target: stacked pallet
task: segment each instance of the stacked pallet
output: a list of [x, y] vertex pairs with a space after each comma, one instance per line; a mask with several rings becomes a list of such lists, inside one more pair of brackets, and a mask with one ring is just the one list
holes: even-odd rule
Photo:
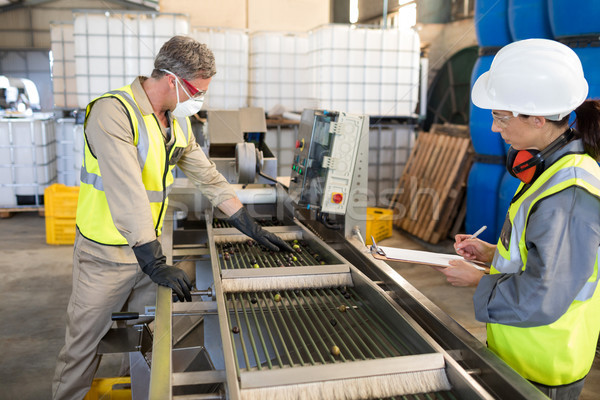
[[395, 226], [421, 239], [434, 244], [458, 231], [464, 218], [466, 209], [465, 203], [466, 183], [472, 160], [471, 142], [466, 126], [444, 124], [446, 125], [433, 125], [430, 131], [420, 133], [394, 193], [389, 208], [394, 209], [395, 215], [394, 222]]

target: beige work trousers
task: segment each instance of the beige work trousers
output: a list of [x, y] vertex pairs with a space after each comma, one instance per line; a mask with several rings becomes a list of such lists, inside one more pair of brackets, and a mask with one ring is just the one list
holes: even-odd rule
[[111, 313], [122, 311], [133, 311], [143, 313], [146, 305], [155, 305], [156, 286], [137, 264], [121, 264], [107, 261], [82, 251], [75, 246], [73, 264], [73, 287], [67, 310], [67, 320], [65, 344], [59, 354], [52, 387], [54, 400], [82, 400], [88, 392], [101, 359], [97, 352], [99, 342], [112, 326]]

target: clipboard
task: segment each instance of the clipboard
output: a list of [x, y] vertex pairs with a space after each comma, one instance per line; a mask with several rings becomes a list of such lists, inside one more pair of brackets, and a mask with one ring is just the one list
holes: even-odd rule
[[385, 261], [398, 261], [437, 266], [444, 267], [450, 266], [449, 262], [452, 260], [459, 260], [466, 261], [478, 270], [486, 271], [486, 268], [469, 260], [465, 260], [462, 256], [449, 254], [415, 250], [378, 246], [372, 236], [372, 241], [371, 252], [374, 258]]

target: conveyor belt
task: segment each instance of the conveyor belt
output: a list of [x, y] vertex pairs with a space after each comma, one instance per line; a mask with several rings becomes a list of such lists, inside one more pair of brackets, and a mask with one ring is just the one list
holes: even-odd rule
[[[230, 311], [229, 326], [238, 376], [245, 371], [257, 371], [299, 367], [310, 365], [322, 365], [418, 354], [418, 350], [412, 344], [406, 332], [393, 330], [363, 298], [352, 288], [301, 290], [273, 292], [231, 293], [225, 295], [226, 303]], [[445, 391], [419, 395], [404, 396], [397, 398], [428, 399], [455, 399], [454, 393]]]

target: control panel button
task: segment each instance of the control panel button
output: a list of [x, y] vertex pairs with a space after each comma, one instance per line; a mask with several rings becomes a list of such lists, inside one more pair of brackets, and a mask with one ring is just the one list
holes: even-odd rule
[[343, 198], [343, 197], [342, 193], [333, 193], [331, 199], [332, 203], [339, 204], [342, 202]]

